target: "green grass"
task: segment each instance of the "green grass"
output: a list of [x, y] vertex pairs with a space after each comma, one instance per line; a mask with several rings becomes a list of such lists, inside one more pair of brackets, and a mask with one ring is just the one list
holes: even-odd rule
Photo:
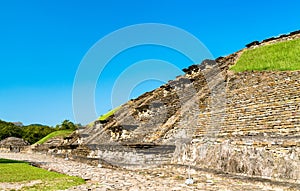
[[61, 136], [61, 137], [65, 137], [69, 135], [74, 131], [70, 130], [62, 130], [60, 131], [56, 131], [49, 134], [43, 138], [41, 139], [37, 142], [35, 143], [38, 144], [42, 144], [44, 143], [51, 138]]
[[50, 172], [46, 170], [34, 167], [25, 162], [4, 159], [0, 159], [0, 183], [15, 183], [19, 184], [23, 183], [25, 184], [31, 181], [36, 180], [40, 180], [41, 182], [33, 186], [27, 187], [23, 187], [22, 190], [44, 190], [46, 191], [64, 189], [74, 186], [86, 183], [84, 180], [78, 177], [74, 177], [61, 174], [54, 172]]
[[111, 110], [105, 114], [100, 116], [98, 119], [99, 120], [105, 120], [112, 115], [117, 111], [120, 109], [120, 105], [119, 107], [115, 108], [112, 110]]
[[266, 70], [271, 71], [291, 71], [300, 70], [300, 39], [295, 39], [297, 40], [292, 40], [264, 46], [253, 49], [246, 50], [241, 56], [237, 63], [230, 68], [232, 70], [236, 72], [249, 71], [262, 71]]
[[[29, 164], [27, 162], [21, 161], [12, 160], [8, 159], [4, 159], [0, 158], [0, 165], [3, 164], [9, 164], [18, 163], [22, 163]], [[1, 183], [1, 178], [0, 181]]]
[[[112, 115], [122, 107], [120, 106], [111, 110], [105, 114], [101, 115], [97, 120], [105, 120]], [[94, 121], [92, 122], [87, 125], [88, 127], [92, 127], [94, 123]]]

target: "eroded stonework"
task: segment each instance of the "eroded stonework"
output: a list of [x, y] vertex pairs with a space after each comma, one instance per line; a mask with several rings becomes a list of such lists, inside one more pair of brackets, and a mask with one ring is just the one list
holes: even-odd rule
[[[214, 60], [206, 60], [200, 65], [193, 65], [183, 70], [186, 74], [178, 77], [157, 89], [146, 93], [135, 99], [131, 100], [122, 106], [114, 115], [103, 121], [95, 121], [94, 125], [81, 129], [69, 140], [58, 145], [58, 152], [74, 158], [86, 158], [86, 160], [104, 161], [118, 165], [118, 161], [127, 167], [133, 166], [140, 167], [169, 163], [182, 164], [190, 164], [197, 167], [212, 169], [235, 174], [242, 174], [248, 176], [255, 176], [283, 181], [300, 181], [300, 90], [300, 71], [286, 72], [250, 72], [234, 73], [227, 69], [232, 66], [246, 48], [226, 57], [221, 57]], [[294, 39], [300, 37], [299, 31], [290, 34], [247, 45], [248, 49], [281, 41]]]

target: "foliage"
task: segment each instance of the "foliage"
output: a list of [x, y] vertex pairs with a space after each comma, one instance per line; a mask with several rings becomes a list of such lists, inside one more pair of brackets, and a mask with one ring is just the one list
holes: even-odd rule
[[56, 126], [56, 129], [59, 130], [73, 130], [73, 131], [77, 129], [79, 127], [73, 123], [72, 122], [68, 120], [64, 120], [61, 124]]
[[74, 131], [72, 130], [58, 130], [60, 131], [56, 131], [49, 134], [38, 141], [35, 143], [39, 144], [43, 144], [44, 143], [50, 139], [54, 137], [59, 137], [57, 136], [64, 137], [69, 135]]
[[22, 128], [13, 124], [14, 123], [7, 122], [0, 120], [0, 140], [2, 140], [8, 137], [15, 137], [22, 138]]
[[31, 144], [32, 144], [40, 140], [45, 137], [51, 133], [58, 131], [58, 133], [56, 134], [62, 135], [69, 134], [75, 130], [81, 125], [79, 124], [75, 124], [68, 120], [64, 120], [61, 124], [56, 126], [56, 128], [38, 124], [33, 124], [26, 126], [20, 126], [16, 125], [13, 123], [0, 120], [0, 141], [8, 137], [13, 137], [22, 138]]
[[56, 130], [52, 128], [47, 126], [37, 125], [28, 125], [30, 126], [26, 126], [21, 130], [23, 130], [23, 134], [22, 138], [27, 141], [31, 144], [32, 144], [38, 141], [49, 134], [50, 133], [51, 133]]
[[236, 72], [249, 71], [260, 71], [264, 70], [279, 71], [296, 70], [300, 70], [300, 39], [295, 39], [297, 40], [292, 40], [264, 46], [252, 49], [247, 50], [242, 54], [240, 58], [235, 65], [231, 67], [231, 71], [232, 70]]
[[30, 166], [28, 163], [23, 162], [4, 159], [0, 159], [0, 182], [9, 182], [13, 183], [16, 182], [20, 182], [24, 183], [29, 182], [33, 180], [39, 180], [42, 182], [33, 186], [24, 188], [21, 190], [61, 190], [69, 188], [69, 187], [79, 185], [84, 183], [84, 180], [78, 177], [73, 177], [61, 174], [54, 172], [50, 172], [43, 169], [38, 168]]

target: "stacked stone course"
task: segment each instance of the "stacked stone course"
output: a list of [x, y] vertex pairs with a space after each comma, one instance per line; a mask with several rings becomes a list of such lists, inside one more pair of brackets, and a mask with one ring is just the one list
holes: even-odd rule
[[[206, 60], [200, 65], [193, 65], [183, 70], [186, 74], [177, 78], [158, 88], [126, 103], [110, 118], [100, 122], [95, 122], [94, 126], [83, 129], [69, 143], [60, 145], [64, 153], [63, 147], [71, 144], [80, 145], [77, 149], [70, 151], [74, 156], [80, 156], [80, 152], [85, 151], [83, 157], [98, 158], [112, 156], [108, 160], [112, 161], [114, 156], [124, 156], [125, 161], [129, 158], [135, 158], [127, 163], [147, 165], [171, 161], [176, 164], [189, 164], [199, 167], [222, 171], [227, 173], [242, 174], [248, 176], [255, 176], [283, 181], [300, 181], [300, 71], [273, 72], [269, 71], [261, 72], [251, 72], [233, 73], [229, 69], [245, 50], [278, 42], [300, 38], [300, 30], [286, 35], [268, 39], [261, 42], [257, 41], [248, 45], [247, 48], [225, 57], [219, 57], [215, 61]], [[166, 148], [161, 152], [151, 152], [144, 147], [146, 145], [159, 148]], [[122, 148], [121, 152], [115, 148]], [[174, 155], [169, 154], [175, 150]], [[132, 149], [132, 145], [138, 146]], [[105, 149], [107, 145], [111, 149]]]

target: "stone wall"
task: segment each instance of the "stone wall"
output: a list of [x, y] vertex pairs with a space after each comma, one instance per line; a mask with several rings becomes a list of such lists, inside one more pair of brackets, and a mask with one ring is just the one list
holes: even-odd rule
[[300, 71], [293, 72], [247, 72], [235, 74], [229, 74], [226, 87], [226, 106], [221, 125], [215, 129], [214, 137], [208, 136], [209, 128], [216, 128], [208, 121], [211, 117], [212, 113], [210, 111], [201, 113], [198, 121], [199, 125], [193, 139], [193, 143], [181, 147], [174, 159], [174, 163], [190, 163], [194, 165], [206, 168], [210, 168], [232, 173], [241, 173], [245, 175], [256, 176], [275, 179], [300, 180], [300, 83]]
[[[105, 121], [95, 122], [94, 125], [81, 130], [70, 142], [62, 145], [60, 153], [69, 152], [74, 156], [83, 159], [102, 159], [108, 162], [114, 161], [114, 157], [119, 157], [119, 161], [137, 166], [155, 164], [172, 160], [176, 164], [189, 164], [200, 167], [218, 170], [229, 173], [236, 173], [248, 176], [255, 176], [279, 180], [300, 181], [300, 110], [300, 99], [299, 95], [300, 85], [300, 71], [288, 72], [254, 72], [232, 73], [229, 68], [247, 48], [225, 57], [220, 57], [215, 60], [206, 60], [200, 65], [193, 65], [183, 70], [186, 74], [177, 78], [158, 88], [126, 103], [111, 117]], [[166, 145], [175, 148], [174, 154], [160, 152], [148, 155], [142, 152], [143, 148], [120, 147], [124, 150], [112, 149], [122, 145], [129, 145], [132, 144], [153, 144], [162, 146]], [[300, 38], [300, 30], [290, 34], [264, 40], [247, 45], [248, 49], [282, 41]], [[71, 148], [72, 144], [79, 147], [73, 150], [67, 151], [62, 148]], [[99, 148], [104, 145], [116, 145], [109, 148]], [[84, 146], [88, 149], [80, 149]]]
[[[96, 166], [100, 164], [101, 166], [110, 167], [132, 168], [136, 168], [143, 169], [156, 167], [166, 163], [170, 163], [175, 149], [175, 145], [168, 145], [138, 144], [131, 145], [111, 144], [97, 144], [91, 145], [79, 146], [75, 148], [72, 148], [64, 146], [60, 146], [54, 149], [50, 149], [44, 153], [50, 156], [54, 156], [58, 157], [77, 161], [85, 163]], [[40, 150], [39, 152], [44, 152]]]
[[92, 158], [98, 158], [111, 164], [111, 165], [126, 168], [153, 168], [165, 163], [170, 163], [170, 160], [173, 156], [174, 151], [176, 146], [170, 145], [132, 145], [128, 146], [116, 145], [95, 145], [95, 148], [92, 148], [92, 150], [87, 157]]
[[1, 141], [0, 142], [0, 152], [19, 152], [23, 151], [27, 149], [29, 145], [29, 143], [24, 140], [20, 138], [14, 137], [9, 137]]

